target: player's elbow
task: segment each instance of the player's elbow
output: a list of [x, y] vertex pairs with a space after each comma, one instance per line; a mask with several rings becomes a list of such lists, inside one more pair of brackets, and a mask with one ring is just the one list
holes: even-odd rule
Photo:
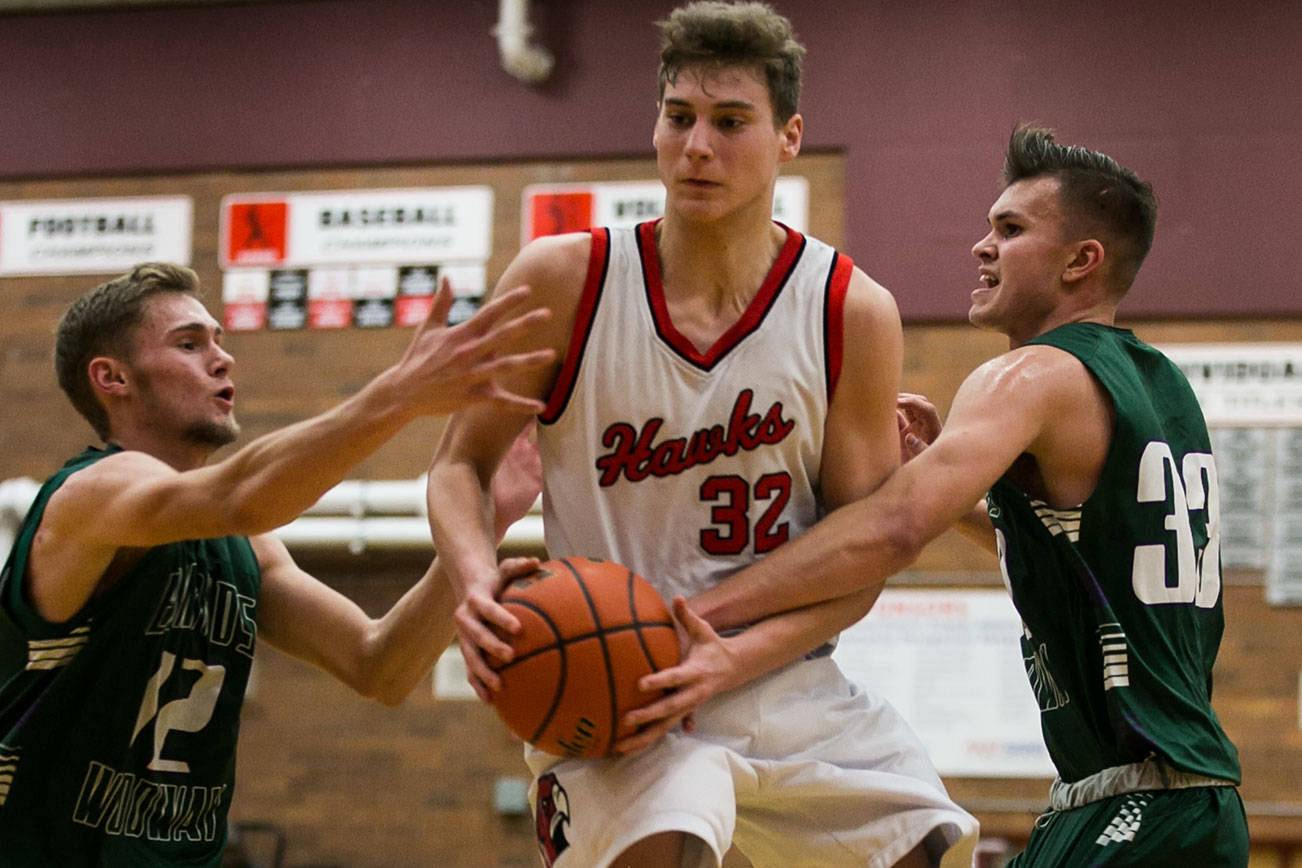
[[292, 517], [287, 517], [264, 496], [236, 492], [233, 496], [227, 499], [226, 506], [220, 517], [219, 535], [234, 535], [253, 536], [271, 532], [289, 521]]
[[854, 560], [862, 566], [870, 565], [866, 573], [874, 579], [870, 584], [884, 582], [887, 577], [911, 565], [919, 556], [928, 540], [925, 529], [905, 510], [893, 510], [884, 514], [870, 525], [870, 531], [865, 534], [856, 534], [851, 541], [850, 547]]
[[367, 699], [389, 708], [397, 707], [402, 704], [410, 693], [409, 689], [397, 689], [393, 684], [386, 684], [377, 686], [361, 693]]
[[388, 707], [395, 707], [403, 703], [420, 681], [422, 674], [404, 652], [386, 640], [380, 621], [374, 621], [346, 680], [353, 689], [364, 698]]
[[399, 684], [391, 675], [372, 662], [363, 661], [352, 676], [347, 679], [349, 686], [363, 698], [387, 707], [395, 707], [402, 704], [411, 691], [412, 685]]

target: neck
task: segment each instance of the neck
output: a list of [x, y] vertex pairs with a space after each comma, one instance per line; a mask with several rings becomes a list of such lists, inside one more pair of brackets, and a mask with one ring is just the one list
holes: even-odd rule
[[184, 441], [177, 438], [164, 438], [151, 432], [125, 431], [120, 434], [116, 433], [110, 436], [106, 442], [126, 450], [143, 452], [165, 463], [179, 472], [196, 469], [205, 465], [216, 448], [208, 444]]
[[1016, 349], [1037, 337], [1063, 325], [1077, 322], [1113, 326], [1115, 322], [1115, 305], [1100, 305], [1090, 309], [1070, 312], [1057, 312], [1045, 320], [1033, 333], [1023, 336], [1009, 334], [1009, 350]]
[[754, 296], [786, 239], [786, 230], [771, 221], [771, 206], [761, 219], [736, 217], [724, 223], [697, 223], [675, 218], [670, 214], [658, 225], [657, 248], [666, 296], [711, 291], [720, 296]]

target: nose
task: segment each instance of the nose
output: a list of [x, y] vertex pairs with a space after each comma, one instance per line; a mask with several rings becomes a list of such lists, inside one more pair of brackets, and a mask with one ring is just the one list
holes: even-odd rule
[[988, 233], [974, 245], [971, 252], [974, 257], [983, 262], [993, 261], [996, 255], [993, 240], [994, 232], [993, 229]]
[[213, 372], [217, 375], [222, 375], [228, 373], [233, 367], [235, 363], [233, 355], [227, 351], [224, 347], [218, 344], [214, 344], [215, 352], [213, 358]]
[[689, 157], [698, 158], [708, 158], [712, 153], [711, 133], [710, 126], [706, 119], [701, 118], [696, 120], [688, 131], [686, 136], [684, 148], [685, 152]]

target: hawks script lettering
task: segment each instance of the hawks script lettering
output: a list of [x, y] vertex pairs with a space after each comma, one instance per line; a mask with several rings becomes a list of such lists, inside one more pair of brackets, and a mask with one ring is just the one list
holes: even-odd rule
[[774, 403], [763, 416], [750, 412], [755, 393], [747, 388], [739, 394], [730, 413], [727, 425], [716, 425], [696, 431], [690, 437], [667, 439], [656, 443], [656, 437], [664, 423], [662, 418], [651, 418], [638, 431], [626, 422], [613, 423], [602, 434], [602, 445], [611, 450], [597, 459], [596, 467], [601, 473], [599, 481], [602, 487], [612, 486], [622, 476], [632, 482], [639, 482], [648, 476], [665, 477], [675, 475], [695, 466], [709, 463], [721, 456], [732, 456], [741, 451], [752, 451], [760, 446], [780, 443], [795, 429], [795, 423], [783, 417], [783, 404], [779, 401]]

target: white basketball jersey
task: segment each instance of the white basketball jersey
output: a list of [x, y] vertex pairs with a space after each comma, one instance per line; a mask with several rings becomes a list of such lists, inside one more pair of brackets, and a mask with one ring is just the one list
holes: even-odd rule
[[569, 349], [538, 429], [544, 473], [543, 500], [546, 544], [551, 557], [578, 556], [615, 560], [651, 581], [666, 599], [700, 592], [807, 529], [819, 516], [818, 484], [826, 415], [840, 367], [842, 306], [853, 263], [827, 245], [787, 228], [787, 239], [761, 288], [739, 320], [706, 351], [698, 351], [671, 323], [659, 274], [654, 221], [631, 229], [593, 229], [590, 266]]

